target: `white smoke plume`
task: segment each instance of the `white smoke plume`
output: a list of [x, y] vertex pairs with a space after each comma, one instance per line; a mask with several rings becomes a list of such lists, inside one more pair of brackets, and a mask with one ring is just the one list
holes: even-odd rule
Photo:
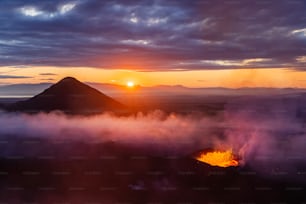
[[[306, 158], [303, 156], [305, 152], [306, 136], [304, 132], [304, 123], [292, 116], [288, 117], [288, 114], [276, 112], [268, 114], [257, 112], [252, 109], [244, 108], [237, 109], [230, 107], [226, 111], [219, 115], [215, 116], [166, 114], [161, 111], [154, 111], [148, 114], [144, 114], [140, 113], [132, 116], [117, 116], [110, 114], [104, 114], [93, 116], [70, 116], [57, 112], [47, 114], [43, 113], [31, 115], [14, 113], [0, 113], [0, 133], [2, 140], [9, 137], [17, 136], [23, 138], [38, 138], [49, 141], [56, 140], [72, 140], [88, 142], [106, 142], [111, 141], [115, 143], [127, 144], [148, 149], [152, 152], [158, 154], [187, 155], [199, 150], [207, 148], [226, 149], [232, 149], [241, 159], [241, 164], [248, 164], [254, 167], [261, 168], [266, 165], [271, 165], [276, 168], [280, 166], [287, 166], [294, 165], [295, 161], [304, 161]], [[7, 148], [2, 148], [0, 154], [6, 151], [7, 153]], [[9, 152], [15, 152], [12, 148]]]

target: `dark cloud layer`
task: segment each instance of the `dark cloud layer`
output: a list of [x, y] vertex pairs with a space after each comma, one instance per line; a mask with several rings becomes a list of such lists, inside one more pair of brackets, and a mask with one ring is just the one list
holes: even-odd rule
[[56, 76], [58, 74], [52, 73], [40, 73], [41, 76]]
[[24, 76], [10, 75], [0, 75], [0, 79], [18, 79], [27, 78], [31, 78], [33, 77]]
[[148, 1], [133, 0], [122, 1], [78, 0], [74, 1], [52, 0], [38, 1], [40, 0], [16, 1], [2, 0], [0, 4], [0, 66], [36, 65], [41, 66], [90, 66], [104, 68], [131, 68], [149, 71], [160, 70], [172, 70], [185, 69], [189, 70], [249, 67], [273, 68], [278, 67], [288, 67], [298, 69], [304, 69], [306, 62], [306, 1], [302, 0], [289, 1], [285, 0], [278, 1], [274, 0], [246, 1], [239, 0], [225, 1], [206, 0], [186, 1], [162, 0]]

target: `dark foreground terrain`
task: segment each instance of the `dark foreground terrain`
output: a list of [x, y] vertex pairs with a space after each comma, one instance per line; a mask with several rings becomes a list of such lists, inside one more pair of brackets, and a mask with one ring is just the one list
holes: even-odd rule
[[[106, 204], [110, 203], [125, 204], [136, 203], [143, 204], [178, 203], [182, 204], [205, 203], [306, 203], [306, 134], [305, 130], [306, 106], [305, 93], [268, 96], [228, 96], [192, 97], [178, 96], [170, 98], [159, 98], [158, 102], [132, 99], [119, 101], [145, 113], [129, 117], [107, 115], [95, 116], [67, 116], [56, 113], [41, 113], [28, 115], [20, 113], [0, 113], [0, 203], [63, 203]], [[191, 155], [200, 149], [211, 148], [220, 143], [231, 148], [238, 153], [243, 152], [245, 157], [240, 166], [227, 168], [215, 167], [196, 161]], [[166, 112], [146, 115], [151, 109], [161, 109]], [[185, 140], [193, 145], [176, 145]], [[7, 104], [14, 103], [15, 100], [1, 100]], [[174, 111], [178, 114], [169, 114]], [[93, 138], [103, 138], [98, 140]]]
[[[0, 191], [1, 203], [287, 203], [300, 203], [306, 200], [306, 173], [300, 170], [300, 174], [288, 175], [280, 169], [272, 170], [268, 176], [263, 175], [249, 168], [247, 164], [242, 167], [232, 167], [226, 168], [214, 167], [198, 162], [188, 155], [183, 156], [171, 155], [154, 155], [145, 149], [111, 143], [99, 143], [93, 144], [73, 141], [59, 141], [47, 142], [33, 138], [32, 140], [10, 139], [1, 142], [2, 152], [8, 146], [14, 146], [23, 152], [27, 152], [25, 157], [17, 150], [1, 157], [0, 176], [1, 180]], [[289, 179], [292, 175], [295, 179]]]

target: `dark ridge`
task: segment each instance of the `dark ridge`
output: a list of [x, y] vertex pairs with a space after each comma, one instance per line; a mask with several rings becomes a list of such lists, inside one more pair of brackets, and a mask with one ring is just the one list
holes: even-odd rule
[[9, 107], [9, 111], [41, 112], [39, 111], [48, 112], [56, 110], [62, 111], [68, 113], [75, 113], [80, 114], [85, 113], [98, 113], [107, 111], [118, 112], [123, 112], [127, 110], [125, 106], [110, 97], [91, 87], [83, 83], [72, 77], [67, 77], [52, 85], [41, 93], [27, 100], [18, 102], [14, 104]]

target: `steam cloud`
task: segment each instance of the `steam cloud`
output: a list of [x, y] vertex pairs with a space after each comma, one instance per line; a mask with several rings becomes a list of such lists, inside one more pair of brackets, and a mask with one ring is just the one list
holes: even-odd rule
[[[289, 110], [285, 111], [280, 107], [267, 111], [259, 111], [249, 107], [243, 108], [231, 107], [227, 107], [226, 111], [219, 115], [215, 116], [184, 115], [174, 114], [167, 115], [160, 111], [154, 111], [146, 115], [141, 113], [131, 116], [115, 116], [111, 114], [104, 114], [93, 116], [68, 116], [58, 112], [49, 113], [49, 114], [42, 113], [33, 115], [4, 113], [0, 113], [0, 133], [2, 141], [12, 136], [17, 136], [23, 138], [39, 138], [43, 140], [72, 140], [88, 142], [106, 142], [111, 141], [150, 149], [153, 153], [160, 154], [187, 155], [199, 150], [211, 147], [219, 149], [231, 149], [242, 158], [242, 163], [246, 163], [255, 168], [262, 170], [263, 166], [270, 165], [274, 168], [293, 166], [297, 162], [306, 160], [304, 156], [305, 150], [306, 138], [303, 122], [296, 117], [295, 111]], [[9, 148], [2, 148], [0, 152], [0, 156], [7, 154]], [[16, 151], [11, 146], [10, 153]]]
[[20, 114], [4, 114], [0, 115], [0, 122], [1, 126], [0, 131], [0, 135], [16, 135], [31, 138], [37, 137], [50, 140], [70, 140], [90, 142], [91, 141], [102, 142], [106, 142], [110, 141], [120, 143], [129, 144], [137, 146], [153, 146], [158, 149], [166, 152], [181, 153], [188, 153], [198, 146], [198, 148], [207, 147], [210, 143], [211, 134], [212, 130], [216, 129], [217, 122], [210, 118], [195, 116], [191, 115], [187, 116], [176, 115], [176, 114], [167, 115], [160, 111], [154, 111], [146, 115], [139, 113], [136, 115], [124, 117], [115, 116], [111, 114], [104, 114], [93, 116], [68, 116], [59, 112], [55, 112], [47, 114], [43, 113], [34, 115]]

